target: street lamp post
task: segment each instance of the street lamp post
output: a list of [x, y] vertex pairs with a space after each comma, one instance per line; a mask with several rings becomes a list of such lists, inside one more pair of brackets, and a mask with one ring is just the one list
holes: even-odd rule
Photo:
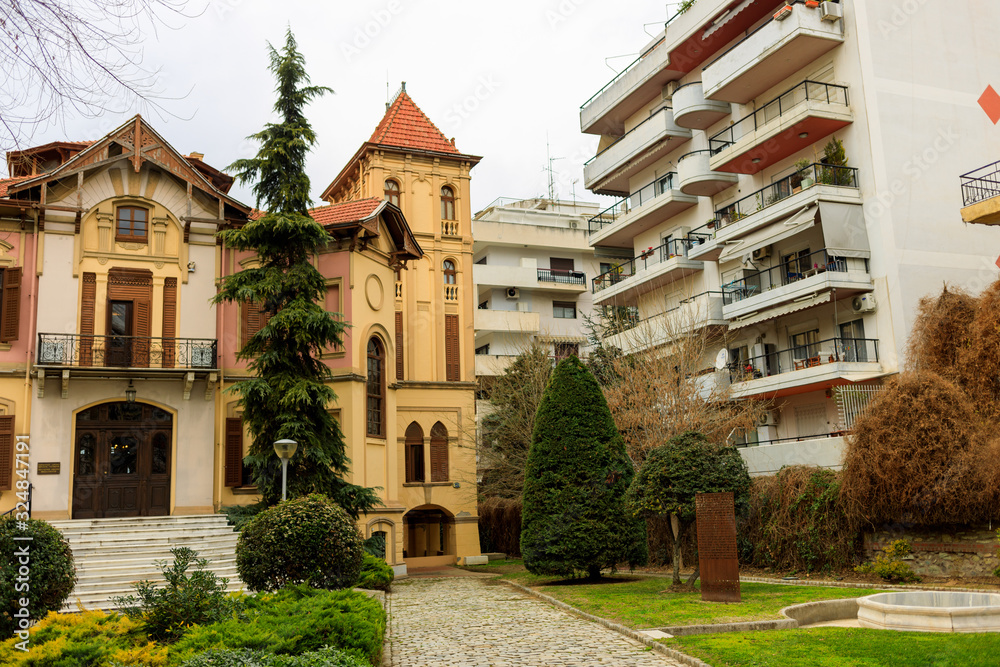
[[289, 459], [293, 456], [297, 448], [297, 442], [289, 439], [282, 439], [275, 442], [273, 446], [276, 453], [280, 459], [282, 464], [282, 501], [287, 500], [287, 467]]

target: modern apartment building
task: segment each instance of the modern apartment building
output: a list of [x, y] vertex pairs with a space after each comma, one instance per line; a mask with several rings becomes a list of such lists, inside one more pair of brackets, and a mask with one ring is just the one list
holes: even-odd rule
[[866, 388], [905, 366], [905, 343], [919, 298], [948, 283], [976, 292], [995, 278], [998, 246], [983, 229], [953, 224], [960, 204], [953, 176], [999, 152], [1000, 134], [980, 97], [991, 81], [1000, 81], [999, 48], [993, 37], [1000, 28], [1000, 8], [988, 3], [882, 3], [863, 1], [698, 0], [667, 21], [662, 32], [642, 47], [641, 56], [580, 107], [581, 131], [600, 136], [598, 152], [584, 167], [586, 188], [621, 199], [588, 222], [591, 246], [629, 251], [633, 257], [592, 279], [594, 305], [637, 307], [638, 325], [611, 340], [624, 349], [656, 348], [682, 332], [709, 327], [722, 337], [697, 369], [728, 385], [730, 398], [759, 397], [773, 401], [773, 409], [755, 432], [743, 435], [744, 455], [753, 473], [771, 473], [789, 462], [839, 466], [853, 410], [837, 403], [838, 387]]
[[611, 259], [597, 257], [588, 242], [588, 220], [599, 213], [601, 207], [593, 203], [548, 200], [540, 198], [521, 200], [500, 198], [473, 218], [474, 253], [473, 280], [476, 286], [475, 343], [477, 377], [500, 374], [512, 359], [535, 343], [542, 345], [554, 357], [587, 355], [587, 336], [585, 320], [593, 310], [589, 281], [611, 267]]

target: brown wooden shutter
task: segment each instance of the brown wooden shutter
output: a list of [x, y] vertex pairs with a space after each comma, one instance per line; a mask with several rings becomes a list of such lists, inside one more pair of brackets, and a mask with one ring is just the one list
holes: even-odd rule
[[243, 469], [243, 422], [241, 418], [227, 418], [225, 426], [225, 487], [236, 487], [241, 486]]
[[177, 300], [177, 278], [165, 278], [164, 286], [163, 307], [163, 350], [162, 367], [171, 369], [174, 365], [175, 349], [176, 322]]
[[562, 258], [550, 257], [550, 270], [558, 272], [574, 271], [574, 260], [570, 258]]
[[241, 306], [242, 316], [241, 326], [242, 328], [242, 345], [246, 345], [250, 338], [263, 328], [270, 318], [270, 314], [262, 312], [260, 306], [255, 302], [245, 302]]
[[90, 366], [93, 362], [93, 341], [95, 323], [96, 279], [96, 273], [83, 273], [81, 318], [80, 366]]
[[395, 312], [395, 331], [396, 371], [396, 377], [398, 381], [402, 381], [404, 373], [404, 356], [403, 333], [403, 312]]
[[430, 450], [431, 482], [443, 482], [448, 481], [449, 477], [448, 462], [448, 434], [447, 429], [442, 423], [438, 422], [431, 428]]
[[11, 490], [14, 470], [14, 418], [11, 414], [6, 416], [0, 416], [0, 490]]
[[446, 380], [451, 381], [459, 381], [461, 378], [460, 372], [459, 335], [459, 326], [458, 315], [445, 315], [445, 336]]
[[134, 304], [135, 314], [135, 330], [132, 347], [133, 351], [131, 365], [135, 367], [148, 367], [150, 355], [151, 315], [151, 303], [147, 300], [135, 300]]
[[4, 269], [3, 275], [2, 314], [0, 314], [0, 342], [9, 342], [18, 340], [19, 326], [19, 316], [21, 304], [21, 287], [22, 269], [18, 267]]

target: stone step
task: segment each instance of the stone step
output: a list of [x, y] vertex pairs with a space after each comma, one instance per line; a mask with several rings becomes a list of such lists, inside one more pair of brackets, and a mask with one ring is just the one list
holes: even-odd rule
[[[164, 580], [161, 570], [152, 565], [123, 568], [94, 570], [89, 572], [77, 572], [77, 588], [104, 582], [132, 582], [146, 580]], [[220, 560], [210, 563], [206, 569], [215, 573], [219, 576], [231, 577], [237, 574], [235, 558], [231, 558], [227, 560]]]
[[[164, 552], [161, 556], [156, 553], [142, 554], [131, 553], [129, 558], [109, 558], [97, 555], [75, 559], [78, 574], [85, 572], [89, 574], [99, 571], [105, 571], [134, 570], [144, 568], [152, 568], [157, 570], [156, 561], [163, 561], [172, 562], [172, 556], [168, 553]], [[216, 563], [235, 559], [235, 551], [231, 549], [216, 549], [209, 552], [199, 552], [199, 557], [209, 559], [209, 567]]]
[[49, 521], [51, 525], [61, 531], [67, 531], [74, 532], [109, 529], [125, 529], [131, 527], [152, 527], [157, 526], [214, 524], [223, 526], [228, 525], [225, 515], [212, 514], [208, 515], [187, 515], [156, 517], [131, 517]]
[[95, 543], [134, 542], [140, 543], [150, 540], [168, 540], [178, 538], [187, 538], [193, 536], [218, 537], [237, 537], [238, 533], [226, 528], [212, 528], [162, 529], [139, 529], [132, 531], [115, 531], [84, 533], [68, 536], [64, 535], [71, 546], [84, 546]]
[[150, 537], [141, 540], [117, 539], [101, 539], [69, 544], [75, 554], [90, 554], [95, 552], [116, 553], [126, 554], [140, 552], [160, 551], [169, 554], [170, 549], [177, 546], [186, 546], [200, 552], [199, 543], [204, 548], [225, 545], [231, 545], [234, 549], [237, 542], [237, 535], [212, 535], [204, 536], [194, 530], [184, 535], [158, 538]]
[[[111, 601], [111, 597], [132, 595], [136, 591], [131, 587], [109, 587], [99, 591], [89, 592], [79, 595], [74, 591], [63, 605], [62, 611], [67, 612], [77, 611], [80, 603], [86, 609], [91, 610], [95, 609], [112, 610], [116, 607]], [[231, 579], [226, 589], [227, 592], [235, 592], [246, 591], [245, 586], [237, 579]]]

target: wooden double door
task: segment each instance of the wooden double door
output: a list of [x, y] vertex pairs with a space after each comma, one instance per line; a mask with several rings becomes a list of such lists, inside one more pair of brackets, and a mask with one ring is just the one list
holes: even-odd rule
[[88, 518], [168, 515], [170, 505], [172, 415], [156, 407], [139, 403], [114, 402], [96, 406], [77, 414], [74, 454], [73, 518]]

